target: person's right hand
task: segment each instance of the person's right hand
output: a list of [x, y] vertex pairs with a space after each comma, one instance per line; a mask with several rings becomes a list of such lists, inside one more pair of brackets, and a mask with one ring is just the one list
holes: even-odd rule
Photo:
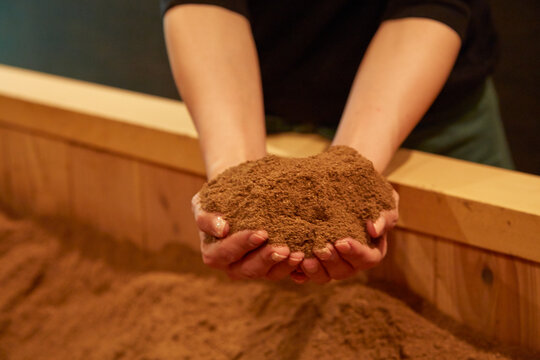
[[[225, 271], [231, 279], [248, 279], [265, 278], [271, 280], [280, 280], [290, 275], [302, 261], [304, 257], [303, 253], [290, 253], [288, 246], [275, 246], [267, 244], [268, 234], [263, 230], [243, 230], [229, 235], [229, 225], [221, 215], [204, 211], [201, 206], [198, 192], [192, 199], [192, 210], [199, 230], [202, 256], [203, 262], [208, 266]], [[218, 240], [212, 242], [205, 241], [206, 234], [213, 236]]]

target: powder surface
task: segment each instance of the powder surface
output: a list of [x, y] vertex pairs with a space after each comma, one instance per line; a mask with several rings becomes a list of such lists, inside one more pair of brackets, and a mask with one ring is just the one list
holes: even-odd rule
[[333, 283], [326, 286], [298, 286], [290, 283], [232, 282], [201, 264], [200, 255], [178, 244], [172, 244], [160, 253], [147, 252], [128, 243], [120, 242], [86, 228], [75, 229], [63, 228], [62, 224], [44, 229], [30, 222], [10, 220], [0, 215], [0, 359], [113, 360], [233, 359], [237, 360], [294, 359], [306, 360], [351, 359], [373, 360], [378, 359], [539, 359], [538, 354], [509, 352], [484, 339], [456, 334], [414, 312], [402, 301], [364, 284], [358, 279]]
[[372, 163], [353, 149], [345, 146], [333, 146], [321, 154], [306, 158], [283, 158], [271, 155], [256, 161], [250, 161], [228, 169], [205, 185], [200, 193], [202, 208], [206, 211], [222, 214], [229, 223], [230, 232], [248, 229], [268, 231], [270, 244], [287, 244], [292, 251], [302, 251], [308, 256], [312, 256], [312, 249], [325, 247], [326, 243], [349, 237], [366, 244], [370, 244], [370, 239], [366, 232], [366, 220], [376, 220], [382, 210], [393, 209], [392, 187], [383, 177], [374, 170]]

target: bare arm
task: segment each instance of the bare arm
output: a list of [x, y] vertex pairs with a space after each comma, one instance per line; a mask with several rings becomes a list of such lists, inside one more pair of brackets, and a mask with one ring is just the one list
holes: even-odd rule
[[[461, 45], [460, 38], [455, 31], [443, 24], [429, 19], [410, 18], [398, 20], [386, 21], [380, 27], [372, 41], [358, 71], [333, 144], [351, 146], [372, 161], [377, 171], [382, 172], [386, 167], [398, 147], [423, 116], [442, 88], [454, 64]], [[315, 252], [317, 258], [305, 259], [301, 267], [311, 280], [322, 283], [330, 280], [349, 277], [357, 271], [377, 265], [385, 255], [387, 247], [386, 234], [397, 222], [398, 216], [397, 205], [399, 198], [395, 191], [396, 209], [382, 213], [375, 223], [368, 223], [367, 230], [372, 237], [380, 239], [375, 247], [363, 246], [351, 239], [340, 240], [324, 251]]]
[[198, 131], [207, 171], [207, 177], [212, 178], [227, 168], [248, 160], [260, 158], [266, 155], [263, 101], [259, 67], [256, 50], [249, 23], [243, 16], [219, 7], [206, 5], [181, 5], [173, 8], [167, 12], [164, 21], [164, 30], [169, 57], [175, 81], [183, 99], [187, 105]]
[[373, 161], [375, 167], [380, 173], [385, 169], [396, 150], [429, 108], [444, 85], [455, 62], [461, 45], [461, 40], [454, 30], [442, 23], [429, 19], [415, 18], [386, 21], [380, 27], [372, 41], [358, 71], [333, 144], [351, 146]]
[[[164, 20], [164, 28], [168, 52], [176, 84], [188, 108], [197, 128], [209, 180], [227, 168], [245, 161], [263, 157], [266, 153], [263, 100], [258, 60], [254, 42], [248, 21], [240, 15], [222, 8], [208, 5], [181, 5], [168, 11]], [[302, 260], [303, 254], [290, 254], [288, 247], [266, 245], [268, 234], [262, 229], [246, 230], [230, 234], [228, 225], [221, 216], [202, 211], [197, 193], [193, 199], [193, 210], [196, 222], [201, 232], [201, 248], [203, 260], [209, 266], [223, 270], [232, 278], [259, 278], [280, 279], [289, 275]], [[203, 232], [221, 239], [212, 243], [205, 243]]]

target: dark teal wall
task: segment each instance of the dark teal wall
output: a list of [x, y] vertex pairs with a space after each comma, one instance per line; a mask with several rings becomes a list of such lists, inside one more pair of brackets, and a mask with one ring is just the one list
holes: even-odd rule
[[172, 80], [165, 51], [158, 0], [142, 0], [138, 1], [120, 0], [88, 0], [84, 1], [52, 0], [45, 1], [33, 0], [0, 0], [0, 63], [11, 65], [153, 94], [171, 97], [178, 97]]

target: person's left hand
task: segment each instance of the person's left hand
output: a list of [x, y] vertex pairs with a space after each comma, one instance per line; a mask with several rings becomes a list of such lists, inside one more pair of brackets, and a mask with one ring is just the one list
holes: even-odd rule
[[334, 279], [338, 280], [347, 278], [352, 276], [359, 271], [371, 268], [379, 264], [386, 254], [387, 250], [387, 239], [388, 231], [396, 225], [398, 220], [398, 210], [399, 196], [395, 189], [392, 194], [395, 201], [395, 207], [393, 210], [383, 211], [375, 222], [367, 221], [367, 234], [372, 237], [374, 246], [365, 245], [351, 238], [347, 238], [339, 240], [333, 244], [328, 243], [326, 248], [314, 250], [315, 257], [309, 258], [305, 258], [300, 265], [301, 271], [296, 271], [291, 274], [291, 278], [298, 283], [303, 283], [309, 280], [322, 284]]

